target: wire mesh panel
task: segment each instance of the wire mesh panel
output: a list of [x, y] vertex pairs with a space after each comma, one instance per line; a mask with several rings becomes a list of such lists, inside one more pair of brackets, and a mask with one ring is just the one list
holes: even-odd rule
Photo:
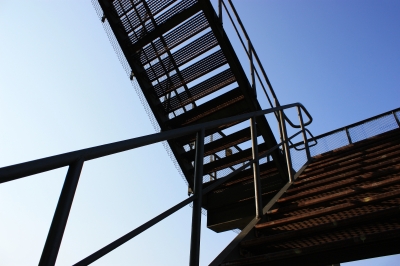
[[291, 155], [292, 165], [293, 169], [297, 172], [307, 161], [307, 156], [305, 150], [297, 150], [293, 148], [289, 150]]
[[[390, 111], [377, 116], [346, 127], [340, 130], [337, 130], [331, 133], [327, 133], [321, 136], [316, 136], [317, 144], [309, 149], [312, 157], [347, 145], [353, 143], [399, 128], [400, 126], [400, 109], [395, 109], [397, 110]], [[296, 158], [297, 151], [292, 148], [292, 158], [294, 161], [294, 165], [300, 164], [300, 159]], [[297, 148], [303, 148], [305, 145], [298, 145]], [[346, 129], [347, 128], [348, 135], [347, 136]]]
[[[394, 112], [395, 116], [397, 117], [397, 121], [400, 121], [400, 111], [396, 111], [398, 112]], [[400, 126], [400, 125], [399, 124], [399, 126]]]
[[349, 141], [346, 134], [345, 130], [342, 130], [326, 136], [319, 138], [317, 136], [317, 143], [314, 147], [310, 147], [310, 151], [312, 157], [313, 156], [333, 150], [344, 146], [349, 144]]
[[394, 129], [398, 128], [398, 126], [394, 116], [391, 114], [386, 115], [354, 127], [350, 127], [348, 130], [352, 141], [354, 143], [365, 139], [371, 137], [381, 134]]

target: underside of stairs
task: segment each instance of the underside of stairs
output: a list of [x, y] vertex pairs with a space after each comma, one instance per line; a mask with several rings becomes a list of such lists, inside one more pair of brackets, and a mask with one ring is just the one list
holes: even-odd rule
[[[220, 265], [328, 265], [400, 253], [400, 128], [314, 157], [294, 182], [257, 224], [253, 227], [249, 233]], [[216, 261], [210, 265], [217, 265]]]
[[[150, 108], [162, 131], [173, 129], [246, 113], [262, 109], [232, 46], [224, 31], [221, 23], [209, 0], [133, 0], [98, 0], [104, 14], [104, 18], [109, 24], [132, 70], [131, 78], [135, 78]], [[250, 130], [249, 120], [242, 123], [229, 124], [206, 131], [204, 154], [204, 182], [212, 181], [227, 175], [251, 159]], [[203, 208], [208, 210], [208, 227], [219, 232], [243, 227], [254, 213], [254, 187], [252, 193], [252, 174], [250, 168], [239, 175], [235, 180], [211, 193], [203, 200]], [[281, 152], [277, 148], [267, 160], [261, 162], [263, 184], [263, 197], [267, 200], [273, 192], [280, 189], [288, 180], [286, 163]], [[193, 189], [195, 149], [195, 134], [168, 141], [173, 154], [188, 183], [189, 191]], [[269, 124], [263, 115], [256, 119], [260, 154], [277, 144]]]

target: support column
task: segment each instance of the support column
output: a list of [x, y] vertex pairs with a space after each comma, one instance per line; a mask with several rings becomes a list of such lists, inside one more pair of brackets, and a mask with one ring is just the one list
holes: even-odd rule
[[49, 231], [42, 254], [40, 259], [39, 266], [46, 266], [55, 265], [58, 253], [67, 222], [69, 214], [72, 204], [74, 196], [77, 186], [84, 161], [83, 160], [79, 160], [74, 163], [70, 165], [66, 176], [65, 180], [51, 225]]
[[199, 266], [200, 242], [201, 224], [202, 196], [203, 174], [204, 141], [205, 135], [204, 129], [197, 132], [196, 139], [196, 146], [195, 150], [196, 154], [195, 156], [194, 181], [194, 194], [195, 200], [193, 201], [192, 222], [191, 238], [190, 255], [190, 259], [189, 266]]

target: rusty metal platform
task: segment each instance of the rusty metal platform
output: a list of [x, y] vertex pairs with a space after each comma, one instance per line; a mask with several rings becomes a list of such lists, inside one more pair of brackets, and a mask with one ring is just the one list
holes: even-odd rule
[[267, 214], [254, 228], [256, 237], [242, 241], [240, 245], [240, 254], [236, 254], [236, 259], [227, 260], [223, 265], [325, 265], [400, 253], [400, 128], [314, 157], [312, 161], [287, 191]]

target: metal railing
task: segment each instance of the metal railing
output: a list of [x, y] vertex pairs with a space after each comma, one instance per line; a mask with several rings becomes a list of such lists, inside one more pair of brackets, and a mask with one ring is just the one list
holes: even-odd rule
[[[257, 98], [256, 78], [262, 89], [270, 107], [272, 108], [281, 106], [275, 92], [263, 66], [246, 30], [240, 18], [234, 5], [231, 0], [218, 0], [218, 14], [221, 27], [223, 24], [223, 10], [225, 10], [227, 16], [237, 35], [247, 57], [250, 65], [250, 72], [251, 88], [253, 89], [255, 97]], [[283, 126], [280, 114], [276, 113], [275, 116], [278, 123], [279, 132], [281, 142], [283, 139]], [[283, 118], [292, 128], [300, 128], [300, 126], [293, 123], [283, 112]], [[240, 32], [241, 31], [246, 40], [244, 41]], [[313, 121], [310, 121], [303, 126], [309, 125]], [[229, 4], [230, 10], [225, 2], [225, 1]], [[306, 155], [309, 159], [309, 154]]]
[[[313, 140], [317, 141], [317, 144], [313, 145], [312, 149], [310, 149], [311, 156], [313, 156], [327, 152], [369, 138], [400, 127], [400, 107], [369, 118], [323, 134], [317, 136], [307, 140], [309, 142]], [[303, 142], [299, 142], [291, 145], [289, 147], [297, 150], [305, 148]]]
[[[262, 211], [261, 192], [259, 188], [260, 178], [258, 168], [258, 158], [267, 156], [283, 145], [286, 153], [286, 163], [288, 167], [289, 183], [293, 182], [293, 173], [288, 143], [298, 135], [302, 133], [307, 157], [309, 153], [305, 125], [311, 122], [312, 118], [300, 102], [282, 106], [235, 116], [195, 125], [113, 143], [80, 150], [23, 163], [0, 168], [0, 183], [11, 181], [28, 176], [67, 166], [69, 167], [41, 256], [39, 265], [54, 265], [56, 261], [79, 179], [84, 162], [106, 156], [191, 134], [196, 133], [196, 150], [194, 176], [194, 194], [181, 202], [106, 246], [75, 264], [76, 265], [87, 265], [95, 261], [185, 206], [193, 201], [190, 259], [190, 265], [199, 265], [200, 239], [201, 211], [202, 196], [206, 194], [225, 182], [247, 167], [253, 165], [255, 191], [256, 217], [261, 217]], [[252, 132], [253, 158], [248, 162], [230, 174], [217, 180], [204, 190], [202, 185], [205, 130], [239, 121], [250, 120], [253, 126], [255, 122], [255, 117], [263, 115], [278, 113], [283, 122], [283, 110], [296, 107], [299, 113], [301, 130], [290, 137], [287, 136], [286, 123], [282, 123], [283, 127], [283, 141], [268, 150], [259, 156], [257, 149], [257, 136], [254, 125]], [[303, 124], [302, 111], [307, 115], [309, 122]]]

